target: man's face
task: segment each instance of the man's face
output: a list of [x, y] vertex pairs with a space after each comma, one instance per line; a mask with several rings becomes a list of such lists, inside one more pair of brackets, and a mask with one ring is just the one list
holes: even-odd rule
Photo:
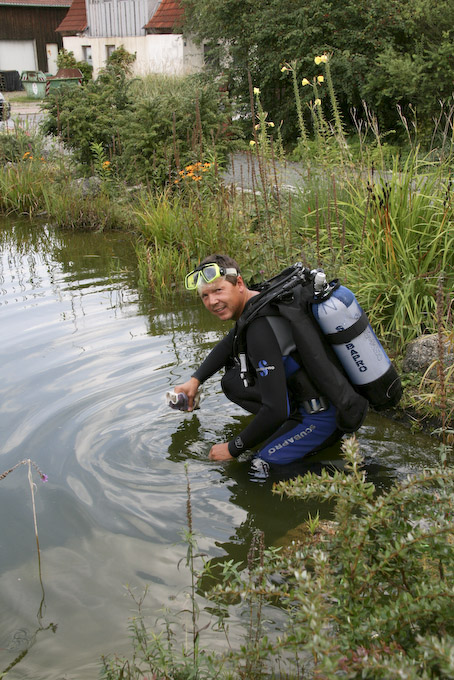
[[234, 285], [221, 276], [210, 284], [204, 283], [199, 289], [199, 294], [207, 310], [219, 318], [224, 321], [233, 319], [237, 320], [241, 314], [245, 305], [246, 299], [245, 293], [246, 289], [241, 276], [238, 276], [236, 285]]

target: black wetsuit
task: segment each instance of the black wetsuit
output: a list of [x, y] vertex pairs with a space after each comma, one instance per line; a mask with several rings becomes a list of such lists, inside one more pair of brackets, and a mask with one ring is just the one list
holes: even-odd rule
[[258, 316], [248, 325], [246, 338], [247, 354], [254, 381], [253, 386], [245, 387], [241, 378], [238, 360], [234, 355], [235, 328], [218, 343], [193, 375], [202, 383], [220, 369], [226, 367], [226, 372], [222, 380], [223, 391], [229, 399], [256, 416], [228, 445], [229, 453], [234, 457], [262, 443], [262, 446], [257, 455], [268, 462], [279, 464], [290, 463], [326, 446], [342, 436], [336, 427], [336, 410], [328, 403], [326, 409], [312, 414], [308, 413], [289, 386], [289, 379], [300, 369], [298, 358], [290, 344], [286, 347], [281, 337], [287, 334], [280, 332], [277, 326], [288, 324], [287, 320], [277, 317]]

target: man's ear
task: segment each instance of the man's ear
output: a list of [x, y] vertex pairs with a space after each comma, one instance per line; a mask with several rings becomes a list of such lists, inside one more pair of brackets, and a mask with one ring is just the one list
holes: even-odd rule
[[237, 285], [240, 292], [242, 292], [246, 287], [246, 285], [241, 275], [239, 274], [237, 277]]

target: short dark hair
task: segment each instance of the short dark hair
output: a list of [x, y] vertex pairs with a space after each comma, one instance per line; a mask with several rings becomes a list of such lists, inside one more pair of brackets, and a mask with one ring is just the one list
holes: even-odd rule
[[[227, 255], [219, 254], [212, 254], [204, 258], [201, 262], [199, 266], [210, 263], [216, 263], [220, 266], [226, 268], [235, 268], [239, 276], [241, 274], [240, 269], [238, 263], [234, 259]], [[237, 276], [232, 275], [228, 275], [224, 278], [234, 285], [236, 285], [237, 281]]]

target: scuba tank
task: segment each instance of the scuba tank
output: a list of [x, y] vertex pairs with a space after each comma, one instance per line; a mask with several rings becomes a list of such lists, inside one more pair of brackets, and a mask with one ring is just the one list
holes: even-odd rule
[[365, 313], [350, 290], [335, 281], [328, 284], [324, 272], [319, 270], [313, 273], [314, 299], [312, 306], [312, 312], [326, 339], [332, 347], [356, 391], [364, 396], [376, 410], [382, 410], [396, 405], [402, 396], [402, 389], [399, 377], [395, 369], [374, 332]]

